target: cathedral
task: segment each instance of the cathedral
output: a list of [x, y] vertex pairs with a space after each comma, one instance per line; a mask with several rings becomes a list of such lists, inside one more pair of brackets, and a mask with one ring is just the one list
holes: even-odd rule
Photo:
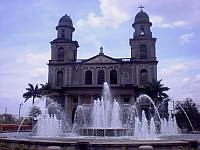
[[148, 14], [143, 11], [142, 6], [141, 9], [136, 15], [132, 27], [134, 28], [133, 37], [129, 39], [130, 50], [127, 50], [127, 53], [131, 52], [131, 56], [128, 58], [115, 58], [105, 55], [102, 47], [96, 52], [99, 54], [87, 59], [81, 59], [77, 58], [77, 50], [79, 46], [78, 42], [73, 39], [73, 33], [75, 30], [72, 20], [69, 16], [65, 15], [61, 17], [56, 27], [57, 33], [57, 37], [51, 42], [51, 58], [48, 64], [48, 82], [51, 88], [51, 95], [58, 103], [62, 105], [68, 117], [73, 118], [76, 108], [80, 104], [90, 104], [93, 100], [101, 97], [103, 84], [106, 81], [110, 86], [112, 95], [120, 104], [126, 103], [131, 104], [135, 103], [136, 98], [142, 93], [145, 86], [148, 82], [152, 82], [153, 79], [157, 80], [157, 66], [158, 62], [156, 58], [156, 47], [155, 49], [156, 38], [153, 39], [151, 29], [152, 23], [150, 22]]

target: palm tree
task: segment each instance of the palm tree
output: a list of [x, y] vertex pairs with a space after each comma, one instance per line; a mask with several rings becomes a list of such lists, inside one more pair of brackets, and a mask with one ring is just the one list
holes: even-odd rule
[[[28, 83], [28, 85], [29, 87], [25, 89], [28, 91], [23, 94], [23, 98], [25, 99], [24, 103], [25, 102], [29, 99], [32, 98], [32, 105], [34, 105], [35, 101], [35, 98], [41, 98], [42, 96], [41, 95], [41, 91], [38, 86], [38, 84], [36, 84], [35, 88], [32, 84]], [[32, 129], [34, 125], [33, 120], [34, 117], [32, 113]], [[31, 107], [33, 108], [34, 106]]]
[[161, 103], [164, 99], [168, 99], [169, 98], [168, 94], [164, 93], [170, 89], [169, 87], [163, 86], [165, 85], [161, 83], [162, 81], [162, 79], [158, 81], [154, 79], [153, 81], [148, 83], [146, 88], [146, 92], [154, 101], [156, 105], [159, 103]]
[[32, 98], [32, 103], [34, 106], [35, 100], [35, 98], [41, 98], [41, 91], [38, 86], [38, 84], [36, 84], [35, 88], [32, 84], [28, 83], [28, 85], [29, 87], [25, 89], [28, 91], [23, 94], [23, 98], [25, 99], [24, 103], [25, 102], [29, 99]]
[[49, 83], [45, 83], [47, 84], [40, 84], [41, 88], [39, 89], [41, 93], [42, 96], [49, 96], [49, 95], [51, 92], [51, 88]]

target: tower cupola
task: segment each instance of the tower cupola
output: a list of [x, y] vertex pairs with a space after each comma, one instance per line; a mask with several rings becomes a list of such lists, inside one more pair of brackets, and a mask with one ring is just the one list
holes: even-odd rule
[[151, 29], [152, 24], [150, 21], [148, 14], [145, 12], [143, 10], [144, 7], [142, 5], [138, 8], [140, 8], [140, 11], [136, 14], [133, 25], [132, 26], [134, 29], [133, 37], [134, 38], [130, 39], [129, 43], [131, 47], [131, 58], [136, 61], [156, 61], [156, 57], [155, 48], [156, 38], [153, 38], [152, 35]]
[[65, 15], [61, 17], [59, 21], [58, 26], [62, 26], [73, 27], [73, 23], [71, 18], [69, 17], [71, 16], [69, 16], [65, 14]]
[[152, 34], [150, 28], [152, 25], [153, 24], [149, 21], [149, 17], [147, 13], [143, 11], [144, 6], [143, 8], [143, 6], [138, 7], [141, 8], [140, 13], [139, 11], [135, 17], [134, 24], [133, 22], [132, 26], [135, 30], [134, 35], [134, 37], [142, 38], [143, 37], [152, 37]]
[[57, 36], [57, 38], [62, 39], [72, 40], [72, 34], [75, 30], [74, 26], [73, 28], [73, 23], [71, 18], [69, 17], [71, 16], [69, 16], [65, 14], [65, 15], [61, 17], [58, 23], [58, 26], [56, 26], [56, 30], [58, 31]]

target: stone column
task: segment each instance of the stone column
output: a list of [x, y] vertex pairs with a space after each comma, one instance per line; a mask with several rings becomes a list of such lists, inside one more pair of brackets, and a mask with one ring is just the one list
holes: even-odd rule
[[95, 67], [93, 73], [93, 79], [92, 77], [93, 81], [93, 85], [97, 85], [97, 69]]
[[68, 120], [71, 120], [72, 114], [72, 108], [70, 107], [72, 107], [71, 103], [71, 99], [70, 96], [66, 95], [65, 98], [65, 111], [66, 115], [68, 118]]
[[78, 105], [81, 105], [82, 104], [81, 97], [79, 94], [78, 99]]
[[135, 102], [135, 98], [136, 97], [132, 96], [130, 98], [130, 104], [134, 104]]
[[105, 73], [105, 81], [109, 84], [110, 84], [109, 77], [109, 69], [107, 68], [104, 69]]
[[66, 114], [68, 114], [68, 109], [69, 111], [68, 106], [69, 108], [68, 103], [69, 99], [68, 95], [65, 95], [65, 104], [64, 109]]
[[90, 103], [92, 104], [94, 100], [94, 96], [92, 94], [90, 100], [92, 101]]

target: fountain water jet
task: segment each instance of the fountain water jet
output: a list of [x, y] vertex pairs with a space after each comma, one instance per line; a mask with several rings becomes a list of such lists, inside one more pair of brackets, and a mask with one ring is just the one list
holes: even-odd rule
[[[140, 95], [137, 99], [135, 105], [125, 104], [119, 105], [116, 99], [112, 99], [111, 92], [110, 94], [110, 89], [107, 83], [104, 83], [103, 90], [103, 95], [100, 99], [94, 100], [93, 104], [89, 105], [80, 105], [78, 106], [75, 114], [74, 123], [73, 129], [81, 135], [88, 136], [128, 136], [126, 135], [145, 138], [153, 137], [156, 136], [156, 133], [163, 132], [164, 134], [169, 127], [166, 123], [161, 124], [161, 119], [158, 111], [152, 99], [148, 96], [144, 94]], [[147, 116], [140, 106], [143, 106], [143, 102], [144, 104], [148, 103], [153, 105], [153, 108], [156, 114]], [[138, 109], [142, 110], [140, 115]], [[178, 127], [174, 124], [175, 128]], [[171, 124], [175, 122], [170, 122]]]
[[195, 131], [193, 126], [186, 112], [179, 101], [178, 102], [178, 103], [180, 107], [184, 113], [193, 131], [194, 132]]
[[[80, 136], [133, 136], [137, 138], [147, 138], [154, 137], [161, 131], [162, 134], [166, 133], [171, 134], [172, 133], [167, 133], [170, 128], [174, 127], [172, 131], [172, 129], [169, 130], [177, 133], [174, 128], [177, 128], [176, 124], [174, 124], [174, 121], [168, 122], [164, 120], [162, 124], [157, 108], [149, 96], [143, 94], [138, 97], [136, 101], [135, 105], [125, 104], [120, 105], [117, 100], [112, 98], [108, 84], [104, 83], [103, 89], [103, 93], [101, 99], [94, 100], [92, 104], [86, 104], [78, 105], [75, 115], [74, 119], [74, 123], [72, 129], [72, 131]], [[48, 113], [40, 117], [37, 126], [38, 136], [57, 136], [62, 133], [63, 125], [62, 121], [60, 121], [62, 117], [59, 116], [60, 111], [56, 112], [60, 109], [57, 104], [54, 102], [48, 105]], [[142, 110], [143, 102], [143, 104], [150, 103], [155, 107], [153, 107], [157, 115], [150, 115]], [[48, 127], [44, 128], [44, 124], [48, 124]], [[56, 132], [49, 133], [50, 130], [54, 130]], [[152, 105], [146, 105], [151, 109], [153, 109], [149, 107]], [[141, 110], [141, 115], [138, 110], [138, 109]]]
[[[120, 113], [121, 108], [119, 104], [115, 99], [113, 101], [110, 91], [110, 89], [107, 83], [104, 83], [103, 90], [103, 94], [101, 98], [101, 99], [94, 100], [93, 104], [90, 107], [83, 105], [78, 106], [75, 115], [74, 121], [74, 125], [73, 129], [80, 132], [78, 133], [81, 135], [91, 135], [104, 136], [125, 135], [126, 133], [127, 128], [123, 127], [122, 124], [122, 117]], [[86, 111], [88, 115], [83, 115]]]
[[38, 120], [36, 126], [35, 124], [36, 132], [36, 136], [43, 137], [57, 137], [63, 133], [62, 131], [63, 125], [63, 114], [62, 109], [59, 104], [55, 103], [57, 102], [53, 102], [48, 105], [46, 110], [43, 113], [43, 114], [38, 117]]

